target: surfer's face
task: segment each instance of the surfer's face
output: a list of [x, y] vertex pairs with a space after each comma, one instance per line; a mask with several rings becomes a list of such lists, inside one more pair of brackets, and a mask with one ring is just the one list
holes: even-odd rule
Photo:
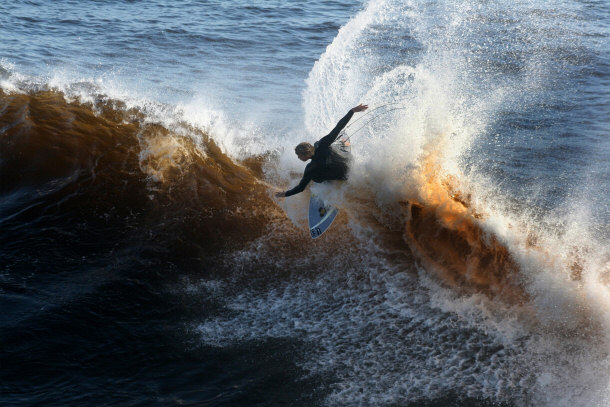
[[298, 154], [297, 152], [297, 155], [300, 160], [305, 162], [306, 161], [310, 159], [312, 157], [306, 154]]

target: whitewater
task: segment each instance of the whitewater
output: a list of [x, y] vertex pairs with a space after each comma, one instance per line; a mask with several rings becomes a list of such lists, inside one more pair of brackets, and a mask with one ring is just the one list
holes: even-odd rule
[[[384, 0], [365, 2], [197, 1], [61, 2], [19, 1], [0, 6], [0, 275], [1, 332], [0, 399], [3, 405], [100, 405], [547, 406], [610, 406], [610, 85], [610, 5], [597, 1], [454, 1]], [[341, 208], [335, 224], [321, 239], [310, 240], [306, 222], [309, 192], [280, 200], [273, 193], [297, 185], [305, 165], [293, 154], [296, 143], [319, 140], [351, 108], [361, 102], [378, 111], [356, 114], [347, 130], [354, 160], [348, 182], [315, 184], [308, 189]]]

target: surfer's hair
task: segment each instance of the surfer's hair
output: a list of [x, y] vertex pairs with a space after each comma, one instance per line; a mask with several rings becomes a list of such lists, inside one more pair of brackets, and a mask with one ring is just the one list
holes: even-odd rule
[[315, 151], [314, 146], [307, 142], [302, 142], [295, 147], [295, 153], [298, 155], [304, 155], [306, 156], [313, 155]]

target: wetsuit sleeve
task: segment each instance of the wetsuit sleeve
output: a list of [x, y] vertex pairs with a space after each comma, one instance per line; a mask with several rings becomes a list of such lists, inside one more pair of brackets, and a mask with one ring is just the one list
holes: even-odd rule
[[306, 171], [298, 185], [291, 189], [287, 191], [286, 191], [285, 195], [286, 197], [297, 194], [303, 191], [309, 183], [311, 180], [311, 178]]
[[350, 120], [354, 113], [351, 109], [337, 124], [333, 130], [330, 133], [319, 140], [316, 148], [320, 149], [329, 147], [337, 138], [342, 130], [347, 124]]

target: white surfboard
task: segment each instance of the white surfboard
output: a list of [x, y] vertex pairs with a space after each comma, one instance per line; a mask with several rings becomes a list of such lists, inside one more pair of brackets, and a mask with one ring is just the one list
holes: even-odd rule
[[309, 224], [310, 234], [313, 239], [315, 239], [322, 235], [332, 224], [338, 212], [337, 208], [331, 205], [327, 204], [319, 197], [314, 194], [312, 194], [310, 198], [309, 207]]

